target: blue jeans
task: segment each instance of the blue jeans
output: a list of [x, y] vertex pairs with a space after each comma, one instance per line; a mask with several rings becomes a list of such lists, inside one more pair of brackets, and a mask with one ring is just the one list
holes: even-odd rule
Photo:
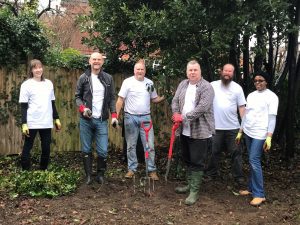
[[245, 136], [246, 146], [247, 146], [249, 158], [250, 168], [249, 189], [252, 193], [252, 197], [257, 197], [264, 198], [265, 196], [263, 182], [263, 174], [261, 164], [261, 158], [263, 150], [263, 145], [265, 141], [266, 140], [260, 140], [252, 138], [246, 135]]
[[92, 149], [92, 142], [95, 138], [97, 156], [105, 158], [107, 157], [108, 141], [108, 124], [107, 120], [97, 119], [93, 118], [89, 119], [80, 118], [80, 136], [82, 152], [83, 152], [87, 154], [91, 153]]
[[[134, 172], [137, 170], [138, 162], [136, 152], [136, 148], [138, 137], [139, 134], [141, 137], [142, 142], [145, 152], [146, 146], [146, 137], [144, 129], [140, 126], [143, 121], [150, 121], [152, 116], [148, 115], [134, 115], [126, 113], [125, 112], [124, 118], [125, 132], [125, 136], [127, 144], [127, 153], [128, 165], [128, 169]], [[148, 141], [149, 149], [150, 147], [148, 162], [148, 170], [149, 172], [154, 171], [156, 170], [155, 161], [154, 138], [154, 134], [153, 127], [152, 127], [149, 132]], [[148, 127], [147, 123], [145, 126]]]

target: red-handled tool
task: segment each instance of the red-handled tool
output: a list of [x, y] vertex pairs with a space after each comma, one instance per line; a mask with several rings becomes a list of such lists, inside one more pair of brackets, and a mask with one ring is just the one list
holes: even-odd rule
[[173, 124], [172, 129], [171, 137], [170, 142], [169, 150], [168, 154], [168, 158], [166, 170], [165, 179], [167, 182], [167, 178], [169, 173], [171, 162], [173, 149], [173, 145], [175, 140], [175, 133], [178, 128], [181, 125], [179, 124], [181, 123], [177, 122]]

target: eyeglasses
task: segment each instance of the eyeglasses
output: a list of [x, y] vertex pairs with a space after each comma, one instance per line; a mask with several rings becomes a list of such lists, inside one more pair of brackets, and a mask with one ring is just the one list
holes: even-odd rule
[[255, 83], [261, 83], [265, 81], [264, 79], [258, 79], [253, 81]]

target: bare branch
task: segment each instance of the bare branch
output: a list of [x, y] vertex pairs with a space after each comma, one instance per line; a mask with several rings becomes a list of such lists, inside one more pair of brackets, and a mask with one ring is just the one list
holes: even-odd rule
[[0, 8], [1, 8], [6, 5], [7, 6], [8, 6], [11, 12], [17, 17], [18, 15], [18, 11], [16, 7], [17, 6], [16, 2], [17, 3], [16, 1], [15, 4], [13, 4], [4, 0], [5, 1], [1, 0], [0, 1]]

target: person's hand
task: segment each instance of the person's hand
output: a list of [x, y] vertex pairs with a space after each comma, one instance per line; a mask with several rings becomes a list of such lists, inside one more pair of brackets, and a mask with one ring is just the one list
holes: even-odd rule
[[270, 150], [271, 146], [271, 143], [272, 137], [268, 136], [265, 141], [263, 147], [264, 151], [266, 151], [266, 152]]
[[237, 137], [236, 135], [235, 141], [236, 145], [239, 145], [242, 137], [242, 132], [238, 132]]
[[59, 119], [55, 119], [55, 124], [56, 130], [57, 132], [61, 130], [61, 123]]
[[22, 124], [22, 134], [28, 137], [29, 137], [29, 129], [27, 124]]
[[181, 123], [183, 120], [183, 116], [182, 115], [178, 113], [174, 113], [172, 117], [172, 121], [175, 123]]
[[112, 117], [111, 121], [111, 125], [115, 128], [119, 125], [117, 117], [117, 113], [112, 113], [111, 117]]
[[92, 117], [92, 113], [90, 109], [88, 108], [84, 108], [83, 112], [83, 116], [87, 118], [91, 118]]

